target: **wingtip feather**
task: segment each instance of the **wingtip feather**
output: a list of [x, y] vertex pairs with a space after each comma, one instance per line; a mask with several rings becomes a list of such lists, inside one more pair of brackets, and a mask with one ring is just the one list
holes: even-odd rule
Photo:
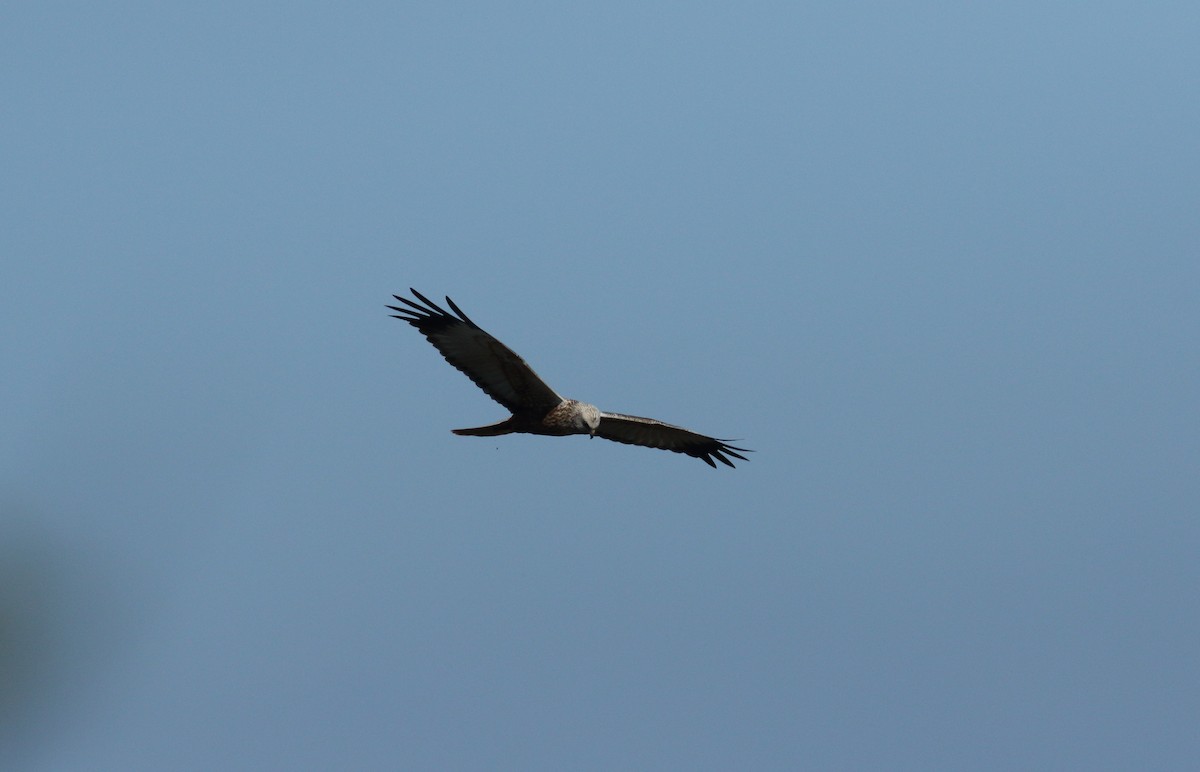
[[447, 295], [445, 299], [450, 308], [465, 322], [478, 329], [478, 326], [457, 306], [451, 298]]

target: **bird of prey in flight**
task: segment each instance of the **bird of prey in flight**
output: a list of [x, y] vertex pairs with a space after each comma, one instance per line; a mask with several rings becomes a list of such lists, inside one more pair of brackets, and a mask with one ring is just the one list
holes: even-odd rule
[[562, 397], [543, 381], [521, 357], [469, 319], [448, 296], [445, 300], [453, 313], [448, 312], [410, 287], [418, 302], [398, 295], [393, 296], [402, 306], [387, 306], [396, 313], [393, 317], [409, 323], [425, 336], [448, 362], [463, 373], [488, 395], [512, 413], [508, 419], [487, 426], [452, 430], [456, 435], [489, 436], [517, 433], [557, 436], [584, 434], [624, 443], [672, 451], [699, 458], [716, 469], [713, 458], [733, 468], [728, 456], [747, 461], [738, 451], [751, 452], [721, 440], [653, 419], [601, 411], [593, 405]]

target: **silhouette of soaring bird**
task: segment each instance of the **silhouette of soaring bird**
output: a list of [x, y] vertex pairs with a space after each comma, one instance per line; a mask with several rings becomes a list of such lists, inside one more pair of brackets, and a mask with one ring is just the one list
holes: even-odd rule
[[417, 301], [396, 295], [392, 296], [403, 306], [386, 306], [396, 312], [393, 317], [405, 321], [420, 331], [448, 362], [463, 373], [488, 395], [512, 413], [508, 419], [486, 426], [452, 430], [456, 435], [489, 436], [517, 433], [557, 436], [584, 434], [623, 443], [673, 451], [698, 458], [716, 469], [715, 459], [733, 468], [728, 457], [749, 460], [738, 452], [751, 452], [721, 440], [653, 419], [601, 411], [593, 405], [562, 397], [543, 381], [521, 357], [473, 322], [448, 296], [445, 300], [453, 313], [448, 312], [415, 290], [410, 288]]

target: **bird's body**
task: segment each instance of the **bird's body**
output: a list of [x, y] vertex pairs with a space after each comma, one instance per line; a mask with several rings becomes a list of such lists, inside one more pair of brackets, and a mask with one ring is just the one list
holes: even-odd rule
[[442, 354], [447, 361], [466, 375], [486, 393], [512, 413], [508, 419], [488, 426], [452, 430], [455, 434], [470, 436], [495, 436], [514, 433], [560, 436], [583, 434], [600, 437], [618, 442], [674, 451], [696, 457], [715, 467], [714, 459], [733, 467], [727, 456], [747, 460], [736, 451], [749, 452], [724, 441], [652, 419], [601, 411], [593, 405], [561, 397], [543, 381], [521, 357], [475, 324], [447, 296], [446, 301], [453, 313], [447, 312], [415, 290], [410, 290], [421, 303], [396, 295], [395, 299], [407, 307], [388, 306], [398, 318], [418, 329]]
[[574, 400], [564, 400], [547, 412], [535, 411], [516, 414], [505, 420], [495, 424], [480, 427], [452, 430], [455, 434], [469, 436], [495, 436], [512, 433], [524, 433], [551, 436], [564, 436], [576, 434], [594, 434], [600, 420], [600, 413], [596, 406]]

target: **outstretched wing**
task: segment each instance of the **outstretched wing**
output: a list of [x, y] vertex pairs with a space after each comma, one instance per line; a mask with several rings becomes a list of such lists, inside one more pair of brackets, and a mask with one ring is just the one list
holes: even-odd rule
[[736, 451], [753, 452], [747, 449], [729, 445], [725, 441], [694, 432], [653, 419], [613, 413], [601, 412], [601, 419], [595, 435], [618, 442], [673, 451], [699, 458], [715, 468], [714, 458], [731, 467], [735, 466], [726, 456], [749, 460]]
[[474, 323], [447, 296], [446, 301], [454, 314], [449, 313], [410, 287], [411, 292], [421, 303], [396, 295], [395, 299], [407, 307], [387, 306], [397, 313], [392, 316], [407, 322], [421, 332], [438, 350], [449, 363], [462, 372], [487, 394], [513, 413], [539, 409], [548, 410], [563, 401], [525, 362], [521, 357]]

